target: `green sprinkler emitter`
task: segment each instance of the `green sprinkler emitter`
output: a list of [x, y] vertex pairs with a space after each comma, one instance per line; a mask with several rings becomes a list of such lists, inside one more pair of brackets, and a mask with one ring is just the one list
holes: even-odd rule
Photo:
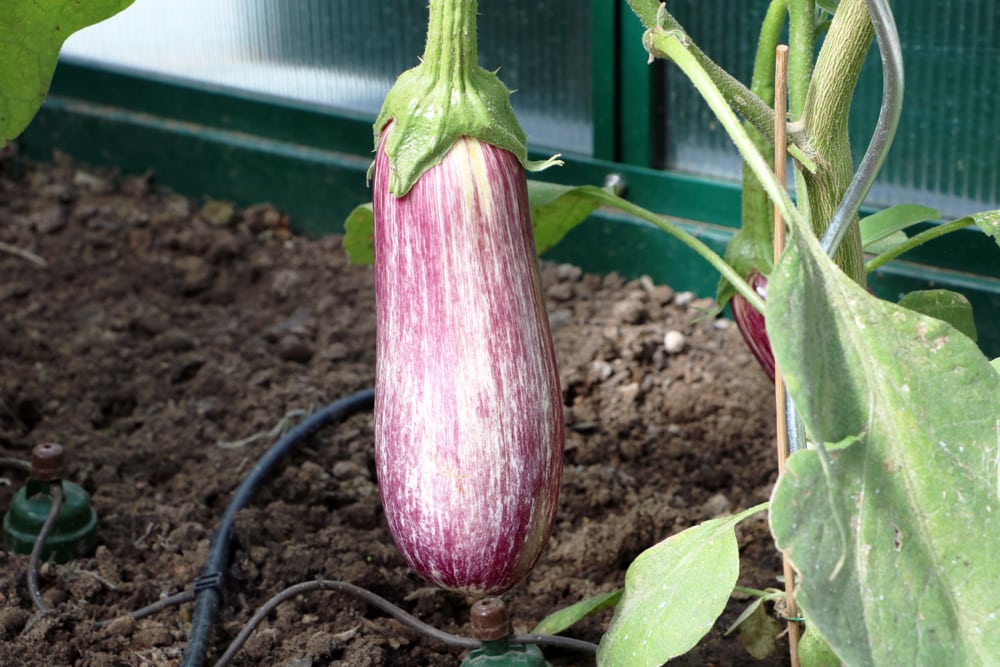
[[461, 667], [549, 667], [537, 645], [531, 644], [514, 644], [509, 641], [512, 634], [510, 619], [504, 604], [499, 598], [492, 597], [479, 600], [472, 605], [470, 619], [474, 636], [482, 642], [482, 648], [472, 650], [461, 663]]
[[32, 552], [55, 503], [59, 504], [58, 510], [43, 546], [40, 559], [64, 563], [75, 558], [91, 554], [96, 546], [97, 515], [90, 503], [90, 495], [79, 485], [63, 479], [65, 467], [63, 446], [53, 443], [39, 444], [32, 450], [29, 477], [25, 485], [17, 491], [3, 520], [3, 539], [5, 548], [15, 553], [28, 554]]

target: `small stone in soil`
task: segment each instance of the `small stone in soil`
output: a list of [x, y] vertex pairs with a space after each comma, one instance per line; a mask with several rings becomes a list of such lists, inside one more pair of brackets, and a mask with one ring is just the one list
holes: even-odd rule
[[58, 205], [54, 205], [39, 211], [31, 216], [33, 225], [38, 233], [45, 234], [53, 234], [63, 229], [67, 223], [68, 217], [67, 210], [62, 206]]
[[183, 274], [181, 288], [183, 294], [192, 295], [201, 292], [211, 286], [214, 278], [214, 273], [210, 264], [199, 256], [184, 256], [175, 261], [175, 265]]
[[686, 338], [682, 332], [673, 329], [668, 331], [664, 336], [664, 349], [669, 354], [677, 354], [684, 350], [686, 346]]
[[686, 306], [690, 304], [695, 300], [696, 296], [693, 292], [688, 291], [684, 291], [675, 294], [674, 299], [675, 305], [680, 306]]
[[561, 264], [556, 267], [556, 272], [559, 279], [565, 281], [578, 281], [582, 276], [582, 269], [572, 264]]
[[235, 209], [232, 203], [218, 200], [210, 200], [205, 203], [200, 212], [201, 217], [212, 224], [222, 226], [229, 224], [235, 219]]
[[612, 311], [615, 317], [628, 324], [637, 324], [642, 322], [646, 314], [642, 303], [638, 300], [630, 298], [628, 300], [622, 301], [615, 304]]
[[731, 507], [731, 503], [724, 493], [719, 492], [710, 497], [703, 505], [702, 508], [707, 516], [712, 517], [717, 517], [729, 512]]
[[129, 616], [122, 616], [111, 621], [105, 628], [105, 632], [110, 635], [117, 636], [122, 636], [126, 637], [131, 636], [135, 628], [135, 620]]
[[308, 343], [293, 335], [286, 335], [279, 341], [277, 346], [279, 357], [284, 360], [303, 364], [307, 363], [313, 358], [315, 351], [313, 347]]
[[0, 638], [7, 639], [20, 632], [24, 627], [30, 617], [29, 613], [23, 609], [15, 607], [6, 607], [0, 610]]

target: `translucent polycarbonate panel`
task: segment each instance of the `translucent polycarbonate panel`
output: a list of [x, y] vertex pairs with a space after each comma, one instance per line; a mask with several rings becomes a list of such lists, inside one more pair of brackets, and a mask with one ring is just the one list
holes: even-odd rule
[[[660, 101], [666, 122], [665, 146], [661, 149], [668, 168], [699, 175], [738, 180], [740, 173], [740, 159], [728, 136], [688, 80], [677, 67], [667, 62], [666, 73], [665, 100]], [[670, 10], [692, 37], [715, 62], [744, 82], [749, 82], [756, 48], [755, 35], [768, 2], [737, 0], [672, 0]]]
[[[995, 111], [1000, 82], [1000, 11], [995, 0], [965, 0], [944, 3], [933, 0], [912, 0], [893, 4], [904, 53], [906, 84], [904, 107], [895, 143], [866, 204], [873, 206], [915, 202], [936, 207], [948, 218], [1000, 206], [1000, 114]], [[667, 127], [665, 145], [660, 147], [668, 168], [732, 180], [740, 179], [738, 154], [697, 93], [677, 68], [668, 65], [663, 109]], [[760, 22], [768, 4], [765, 0], [671, 0], [670, 9], [707, 54], [745, 82], [749, 82]], [[866, 148], [879, 111], [882, 84], [877, 50], [874, 46], [865, 64], [850, 116], [850, 133], [855, 164]]]
[[[942, 3], [931, 0], [912, 1], [893, 4], [902, 42], [906, 72], [905, 103], [896, 139], [872, 196], [882, 202], [912, 202], [937, 207], [951, 217], [1000, 206], [1000, 116], [996, 105], [1000, 92], [1000, 11], [995, 0], [962, 0]], [[880, 66], [874, 48], [863, 73], [864, 95], [856, 101], [852, 116], [868, 135], [874, 126], [881, 90]], [[852, 143], [855, 154], [861, 156], [869, 138], [853, 132]]]
[[[234, 89], [373, 117], [398, 73], [417, 64], [423, 46], [427, 17], [427, 0], [389, 0], [362, 2], [351, 0], [139, 0], [113, 19], [73, 35], [66, 43], [63, 57]], [[590, 34], [590, 4], [572, 0], [480, 0], [479, 43], [481, 65], [497, 70], [506, 85], [516, 91], [512, 101], [532, 145], [585, 154], [592, 153]]]

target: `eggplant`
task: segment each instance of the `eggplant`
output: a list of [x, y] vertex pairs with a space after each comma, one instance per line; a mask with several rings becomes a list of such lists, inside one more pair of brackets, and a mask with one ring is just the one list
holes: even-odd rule
[[[761, 367], [773, 382], [775, 377], [775, 362], [765, 325], [765, 316], [753, 308], [741, 294], [737, 293], [731, 298], [730, 307], [739, 330]], [[751, 287], [762, 299], [766, 300], [768, 280], [762, 274], [754, 272], [748, 278], [748, 282]]]
[[415, 571], [438, 586], [469, 593], [494, 595], [510, 589], [524, 578], [542, 555], [556, 512], [561, 478], [564, 435], [561, 393], [553, 346], [543, 301], [530, 217], [524, 165], [514, 153], [474, 138], [462, 137], [400, 197], [390, 192], [390, 161], [384, 149], [395, 123], [384, 126], [376, 155], [373, 190], [376, 311], [375, 457], [380, 493], [388, 526], [401, 553]]

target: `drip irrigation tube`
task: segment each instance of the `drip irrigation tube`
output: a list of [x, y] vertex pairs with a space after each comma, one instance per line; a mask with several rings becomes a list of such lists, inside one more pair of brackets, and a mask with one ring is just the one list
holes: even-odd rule
[[307, 435], [328, 424], [345, 419], [363, 410], [371, 409], [374, 404], [374, 389], [367, 389], [330, 404], [307, 418], [282, 438], [263, 455], [237, 489], [225, 511], [212, 540], [205, 566], [195, 584], [195, 606], [192, 618], [192, 625], [183, 656], [182, 667], [201, 667], [204, 662], [216, 617], [221, 596], [224, 572], [228, 564], [230, 536], [237, 512], [249, 503], [257, 489], [285, 456], [297, 446]]
[[[276, 594], [258, 609], [214, 665], [214, 667], [227, 667], [263, 619], [267, 617], [281, 603], [298, 595], [315, 590], [333, 590], [353, 595], [388, 614], [407, 626], [451, 647], [470, 649], [482, 648], [483, 641], [443, 631], [420, 620], [384, 598], [368, 590], [346, 582], [319, 578], [293, 585]], [[527, 635], [513, 635], [508, 638], [509, 644], [530, 644], [543, 645], [592, 654], [596, 654], [598, 647], [593, 643], [569, 637], [531, 634]]]
[[38, 578], [40, 564], [48, 537], [52, 532], [63, 504], [63, 490], [60, 482], [54, 482], [50, 486], [51, 505], [47, 516], [31, 551], [27, 576], [29, 593], [37, 611], [43, 615], [52, 613], [54, 609], [42, 596]]
[[[170, 606], [193, 600], [195, 604], [191, 629], [183, 656], [182, 667], [200, 667], [204, 664], [222, 592], [223, 573], [228, 563], [230, 536], [237, 512], [247, 505], [256, 491], [281, 460], [312, 432], [335, 421], [340, 421], [374, 405], [374, 390], [368, 389], [331, 404], [310, 416], [281, 439], [262, 456], [234, 493], [213, 536], [205, 566], [192, 591], [184, 591], [126, 615], [134, 619], [142, 618]], [[355, 595], [413, 628], [450, 646], [469, 649], [481, 648], [483, 644], [480, 640], [444, 632], [425, 623], [375, 593], [348, 583], [320, 578], [291, 586], [273, 597], [258, 610], [215, 665], [221, 667], [229, 663], [262, 619], [280, 603], [303, 592], [318, 589], [331, 589]], [[52, 506], [32, 551], [28, 576], [28, 588], [40, 614], [52, 613], [53, 609], [42, 597], [37, 579], [38, 564], [47, 539], [62, 504], [62, 487], [55, 483], [51, 486]], [[597, 652], [597, 644], [558, 635], [510, 635], [509, 643], [543, 645], [593, 654]], [[0, 466], [22, 468], [21, 462], [0, 458]], [[97, 623], [98, 627], [105, 627], [116, 619], [110, 619]]]

